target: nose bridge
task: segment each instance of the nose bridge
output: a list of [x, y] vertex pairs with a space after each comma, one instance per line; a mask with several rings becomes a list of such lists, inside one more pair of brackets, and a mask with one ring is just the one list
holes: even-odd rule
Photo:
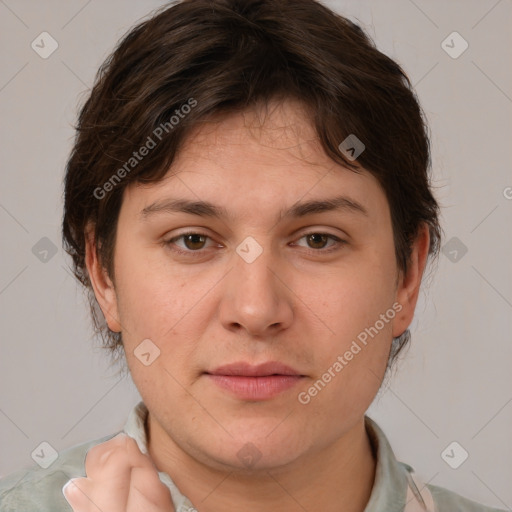
[[235, 282], [237, 298], [247, 304], [263, 302], [269, 306], [273, 306], [268, 302], [273, 302], [277, 295], [275, 270], [271, 269], [277, 265], [268, 243], [264, 249], [253, 237], [249, 237], [245, 240], [236, 249], [238, 259], [235, 259], [235, 265], [233, 278]]

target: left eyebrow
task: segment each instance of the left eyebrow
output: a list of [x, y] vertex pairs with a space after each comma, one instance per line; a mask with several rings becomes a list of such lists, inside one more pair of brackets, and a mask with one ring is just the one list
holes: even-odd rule
[[337, 196], [337, 197], [320, 200], [314, 200], [295, 204], [289, 209], [280, 213], [280, 219], [292, 217], [302, 217], [311, 214], [332, 211], [345, 211], [353, 213], [357, 213], [369, 216], [368, 212], [362, 204], [346, 196]]
[[[235, 218], [225, 208], [207, 201], [197, 201], [185, 199], [176, 199], [171, 198], [160, 201], [157, 201], [144, 208], [139, 214], [140, 220], [145, 221], [150, 217], [158, 213], [185, 213], [193, 215], [223, 219], [230, 219]], [[364, 206], [358, 202], [346, 196], [336, 196], [338, 197], [297, 203], [288, 209], [280, 212], [278, 216], [278, 221], [287, 218], [299, 218], [311, 214], [332, 211], [344, 211], [361, 214], [368, 216], [368, 212]]]

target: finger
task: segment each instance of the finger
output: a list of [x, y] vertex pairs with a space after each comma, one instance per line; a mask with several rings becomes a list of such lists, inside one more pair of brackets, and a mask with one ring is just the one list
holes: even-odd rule
[[149, 457], [141, 453], [135, 440], [125, 434], [121, 434], [104, 443], [92, 447], [87, 454], [85, 464], [85, 468], [87, 477], [94, 481], [98, 479], [105, 481], [110, 481], [129, 482], [132, 467], [156, 468]]
[[[165, 504], [161, 510], [173, 510], [169, 491], [159, 479], [156, 467], [148, 456], [141, 453], [135, 440], [126, 435], [119, 435], [106, 442], [95, 446], [88, 452], [85, 463], [87, 477], [91, 485], [89, 497], [98, 508], [112, 512], [126, 512], [128, 505], [128, 501], [132, 484], [132, 473], [134, 469], [142, 470], [137, 474], [145, 476], [145, 484], [153, 486], [146, 488], [146, 500], [153, 500], [152, 496], [156, 495], [156, 503], [160, 502]], [[140, 489], [144, 496], [144, 485]]]

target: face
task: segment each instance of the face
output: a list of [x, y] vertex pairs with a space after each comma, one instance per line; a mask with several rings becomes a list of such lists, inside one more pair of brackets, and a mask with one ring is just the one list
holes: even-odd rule
[[[412, 273], [408, 278], [397, 271], [389, 206], [382, 188], [368, 171], [354, 172], [335, 163], [325, 155], [299, 104], [292, 102], [277, 104], [260, 125], [261, 113], [249, 111], [208, 123], [196, 130], [187, 141], [164, 181], [147, 186], [133, 185], [126, 189], [119, 217], [114, 260], [115, 284], [100, 270], [90, 245], [87, 259], [95, 293], [112, 330], [122, 332], [128, 365], [135, 383], [150, 412], [151, 422], [179, 449], [213, 468], [244, 467], [246, 454], [261, 469], [284, 466], [330, 446], [359, 424], [381, 385], [393, 336], [401, 335], [412, 319], [428, 238], [423, 237], [417, 266], [413, 255]], [[197, 205], [186, 209], [185, 202], [208, 202], [215, 207]], [[304, 203], [333, 201], [335, 208], [324, 203], [305, 208]]]

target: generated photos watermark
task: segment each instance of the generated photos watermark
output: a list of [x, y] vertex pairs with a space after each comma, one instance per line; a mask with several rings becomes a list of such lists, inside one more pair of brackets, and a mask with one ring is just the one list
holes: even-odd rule
[[165, 135], [169, 133], [179, 124], [181, 120], [185, 118], [198, 103], [195, 99], [191, 97], [185, 103], [181, 105], [179, 109], [175, 109], [175, 114], [170, 117], [168, 121], [162, 123], [153, 130], [152, 134], [148, 136], [144, 144], [138, 150], [133, 152], [131, 157], [101, 186], [95, 188], [93, 194], [96, 199], [100, 200], [106, 197], [107, 193], [111, 192], [150, 152], [162, 140]]
[[353, 340], [348, 350], [345, 351], [343, 355], [339, 355], [336, 360], [322, 375], [318, 380], [305, 391], [300, 392], [297, 397], [299, 402], [304, 405], [309, 404], [314, 397], [328, 385], [349, 363], [358, 354], [368, 345], [369, 338], [373, 339], [404, 307], [396, 301], [385, 313], [381, 314], [372, 326], [366, 328], [358, 334], [355, 340]]

